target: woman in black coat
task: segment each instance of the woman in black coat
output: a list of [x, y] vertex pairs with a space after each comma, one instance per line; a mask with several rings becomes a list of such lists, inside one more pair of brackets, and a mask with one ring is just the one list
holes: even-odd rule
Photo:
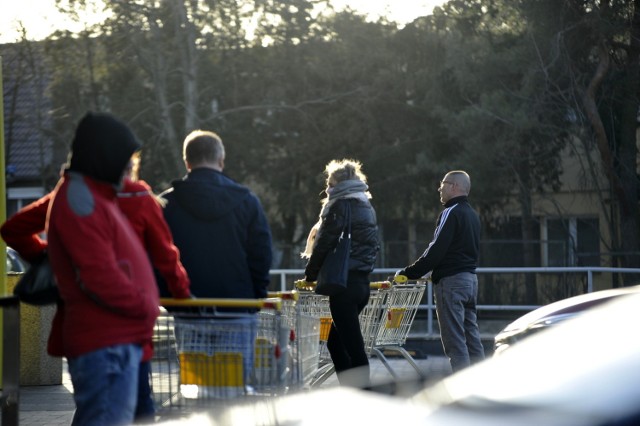
[[308, 258], [305, 274], [306, 281], [316, 281], [320, 269], [327, 254], [335, 248], [345, 223], [345, 216], [348, 204], [350, 208], [351, 224], [351, 240], [347, 289], [336, 295], [330, 296], [330, 309], [332, 317], [332, 324], [327, 344], [340, 384], [361, 387], [369, 386], [370, 380], [369, 363], [359, 323], [359, 315], [368, 303], [370, 288], [369, 274], [373, 270], [379, 246], [376, 213], [370, 202], [371, 197], [366, 184], [366, 177], [361, 170], [361, 165], [357, 160], [332, 160], [325, 168], [327, 179], [327, 198], [324, 199], [319, 221], [312, 229], [307, 240], [307, 246], [303, 256]]

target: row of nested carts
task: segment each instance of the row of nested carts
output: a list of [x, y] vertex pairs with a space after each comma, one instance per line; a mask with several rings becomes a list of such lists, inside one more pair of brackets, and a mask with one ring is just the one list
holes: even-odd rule
[[[328, 297], [315, 294], [313, 284], [298, 280], [293, 291], [272, 293], [266, 299], [161, 299], [162, 307], [154, 332], [154, 355], [151, 366], [153, 395], [160, 416], [180, 416], [219, 404], [228, 404], [230, 400], [253, 398], [268, 398], [318, 387], [335, 372], [326, 345], [331, 323]], [[403, 348], [425, 291], [425, 282], [400, 282], [372, 282], [369, 302], [359, 317], [367, 355], [379, 358], [393, 378], [398, 378], [385, 354], [394, 352], [402, 356], [420, 375], [421, 371], [409, 353]]]

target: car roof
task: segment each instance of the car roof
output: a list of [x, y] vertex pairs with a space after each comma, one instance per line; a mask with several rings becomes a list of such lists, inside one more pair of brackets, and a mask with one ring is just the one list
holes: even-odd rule
[[635, 286], [604, 290], [571, 297], [548, 304], [534, 310], [520, 317], [505, 327], [502, 332], [523, 328], [530, 324], [534, 323], [549, 317], [572, 314], [577, 313], [612, 300], [620, 296], [637, 293], [640, 294], [640, 285]]

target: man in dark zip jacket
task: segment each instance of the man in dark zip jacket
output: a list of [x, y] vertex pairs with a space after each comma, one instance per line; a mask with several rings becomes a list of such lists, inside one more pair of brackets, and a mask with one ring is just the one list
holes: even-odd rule
[[477, 323], [477, 305], [478, 282], [476, 272], [479, 254], [479, 245], [481, 225], [478, 215], [469, 204], [470, 178], [465, 171], [450, 171], [445, 175], [439, 187], [440, 199], [445, 208], [438, 217], [433, 239], [421, 257], [411, 265], [399, 271], [395, 275], [405, 275], [410, 279], [417, 279], [431, 272], [431, 279], [434, 285], [436, 309], [444, 352], [449, 359], [453, 373], [485, 358]]
[[[171, 231], [175, 245], [179, 249], [182, 263], [189, 277], [191, 294], [197, 298], [228, 298], [251, 299], [266, 297], [270, 278], [269, 272], [272, 258], [271, 233], [262, 207], [257, 197], [248, 189], [223, 174], [225, 151], [221, 138], [213, 132], [197, 130], [190, 133], [185, 139], [183, 147], [183, 156], [188, 173], [183, 179], [174, 181], [171, 188], [160, 195], [165, 201], [164, 216]], [[210, 327], [194, 340], [192, 329], [182, 318], [176, 318], [175, 329], [177, 341], [191, 341], [189, 350], [210, 351], [228, 350], [228, 342], [233, 342], [234, 347], [242, 350], [243, 376], [244, 384], [248, 383], [253, 367], [255, 333], [258, 319], [253, 315], [235, 319], [224, 327]], [[255, 309], [228, 308], [218, 308], [227, 311], [255, 312]], [[159, 284], [163, 295], [163, 285], [159, 278]]]
[[270, 229], [260, 201], [248, 188], [239, 184], [223, 174], [225, 155], [224, 146], [219, 136], [213, 132], [197, 130], [186, 136], [184, 143], [184, 159], [188, 174], [182, 179], [174, 181], [171, 188], [160, 195], [166, 202], [163, 211], [191, 283], [190, 290], [194, 296], [202, 298], [266, 298], [270, 277], [269, 272], [272, 259], [272, 246]]

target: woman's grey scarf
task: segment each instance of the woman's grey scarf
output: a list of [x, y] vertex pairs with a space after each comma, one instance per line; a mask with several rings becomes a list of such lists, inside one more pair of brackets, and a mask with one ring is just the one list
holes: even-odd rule
[[324, 199], [318, 222], [311, 229], [307, 238], [307, 243], [304, 252], [300, 254], [302, 258], [309, 258], [313, 250], [317, 233], [323, 220], [328, 214], [330, 207], [339, 199], [353, 198], [360, 199], [367, 201], [371, 199], [371, 195], [368, 191], [368, 186], [360, 180], [347, 180], [339, 183], [327, 191], [328, 197]]

